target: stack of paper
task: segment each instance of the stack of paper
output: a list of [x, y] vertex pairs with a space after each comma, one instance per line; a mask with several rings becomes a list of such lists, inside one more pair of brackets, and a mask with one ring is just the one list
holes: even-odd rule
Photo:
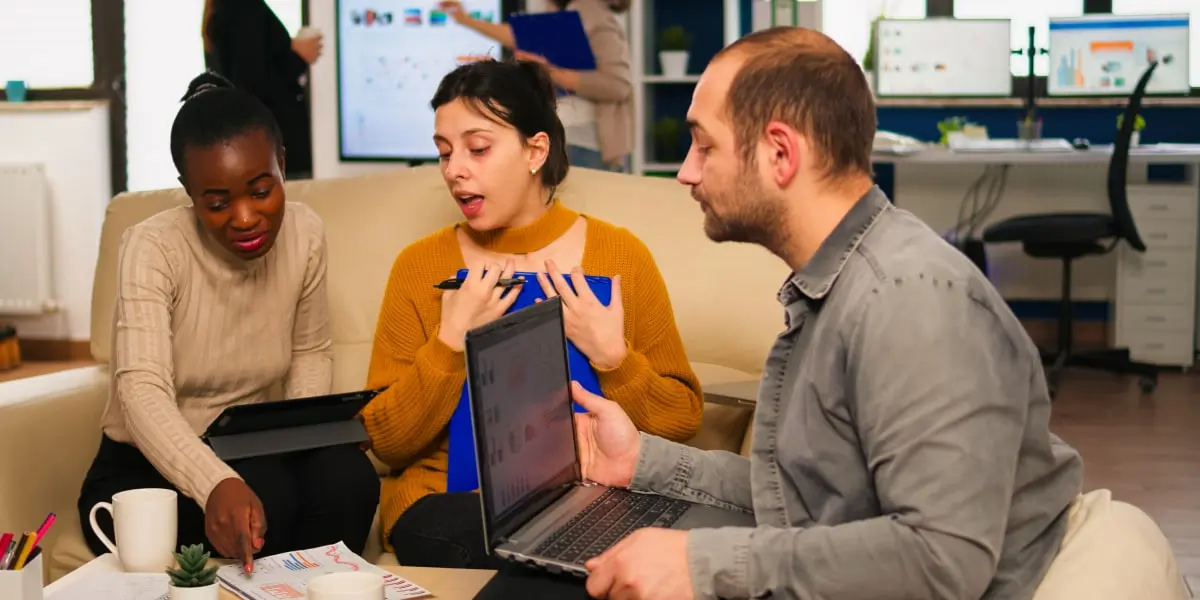
[[96, 572], [79, 579], [66, 588], [59, 590], [48, 596], [47, 600], [167, 600], [169, 596], [169, 580], [167, 574], [153, 574], [110, 572]]
[[429, 592], [407, 580], [377, 567], [350, 551], [342, 542], [334, 545], [281, 554], [255, 560], [253, 574], [247, 576], [240, 565], [228, 565], [218, 569], [218, 578], [224, 587], [245, 600], [281, 600], [305, 598], [308, 581], [320, 575], [348, 571], [361, 571], [379, 574], [385, 580], [385, 596], [387, 600], [405, 600], [429, 597]]

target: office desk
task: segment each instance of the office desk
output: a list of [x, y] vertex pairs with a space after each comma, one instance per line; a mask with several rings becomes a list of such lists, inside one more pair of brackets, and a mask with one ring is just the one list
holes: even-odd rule
[[[1109, 339], [1117, 346], [1128, 347], [1136, 359], [1163, 365], [1191, 367], [1200, 344], [1197, 309], [1197, 233], [1200, 228], [1200, 145], [1166, 152], [1152, 148], [1134, 149], [1130, 154], [1129, 203], [1140, 234], [1149, 249], [1141, 254], [1121, 243], [1112, 254], [1078, 260], [1074, 273], [1073, 301], [1110, 301]], [[913, 155], [874, 154], [873, 162], [895, 164], [895, 204], [916, 214], [940, 232], [949, 232], [958, 223], [966, 192], [988, 166], [1008, 165], [1006, 183], [996, 208], [973, 232], [977, 237], [987, 225], [1017, 215], [1050, 212], [1109, 212], [1106, 183], [1111, 146], [1079, 151], [954, 152], [940, 146], [930, 146]], [[1027, 258], [1017, 243], [988, 245], [990, 277], [1005, 298], [1012, 300], [1056, 300], [1060, 297], [1061, 266], [1056, 262]], [[1188, 173], [1184, 182], [1155, 183], [1146, 181], [1148, 165], [1184, 165]]]

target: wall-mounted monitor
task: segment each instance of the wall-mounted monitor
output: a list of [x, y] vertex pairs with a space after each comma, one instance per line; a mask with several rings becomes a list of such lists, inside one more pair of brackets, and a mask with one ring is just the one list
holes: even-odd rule
[[[502, 50], [498, 43], [456, 23], [449, 15], [438, 9], [438, 0], [337, 0], [337, 37], [339, 154], [342, 161], [420, 161], [437, 159], [437, 151], [433, 141], [433, 111], [428, 105], [442, 77], [470, 57], [487, 56], [500, 59]], [[513, 0], [463, 0], [464, 9], [479, 19], [501, 23], [517, 3]]]
[[1127, 16], [1096, 15], [1083, 17], [1051, 19], [1049, 25], [1050, 70], [1047, 91], [1050, 96], [1128, 96], [1152, 60], [1160, 64], [1146, 87], [1146, 94], [1189, 94], [1189, 19], [1187, 15], [1161, 15]]
[[880, 20], [876, 32], [876, 95], [882, 97], [1005, 97], [1012, 95], [1012, 76], [1010, 70], [1010, 19], [973, 19], [929, 18], [917, 20]]

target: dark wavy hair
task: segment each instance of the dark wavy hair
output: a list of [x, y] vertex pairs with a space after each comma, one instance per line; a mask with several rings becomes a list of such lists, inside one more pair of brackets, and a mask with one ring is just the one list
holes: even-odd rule
[[458, 67], [443, 78], [431, 102], [431, 107], [435, 110], [457, 99], [462, 99], [475, 106], [485, 116], [513, 127], [525, 141], [541, 132], [546, 133], [550, 140], [549, 156], [540, 172], [543, 186], [550, 189], [557, 187], [565, 178], [569, 169], [565, 130], [558, 116], [554, 88], [547, 70], [538, 63], [526, 61], [499, 61], [490, 59], [471, 62]]

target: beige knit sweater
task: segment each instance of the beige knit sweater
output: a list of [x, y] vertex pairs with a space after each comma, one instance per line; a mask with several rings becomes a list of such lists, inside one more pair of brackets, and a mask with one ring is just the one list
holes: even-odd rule
[[306, 205], [289, 201], [275, 246], [265, 255], [252, 261], [240, 260], [216, 244], [201, 227], [190, 207], [171, 208], [130, 228], [123, 237], [118, 266], [118, 294], [114, 318], [111, 391], [101, 422], [104, 433], [115, 441], [134, 444], [160, 472], [184, 494], [204, 506], [212, 489], [222, 480], [238, 476], [198, 437], [226, 406], [330, 393], [332, 372], [331, 338], [326, 287], [326, 248], [322, 220]]

